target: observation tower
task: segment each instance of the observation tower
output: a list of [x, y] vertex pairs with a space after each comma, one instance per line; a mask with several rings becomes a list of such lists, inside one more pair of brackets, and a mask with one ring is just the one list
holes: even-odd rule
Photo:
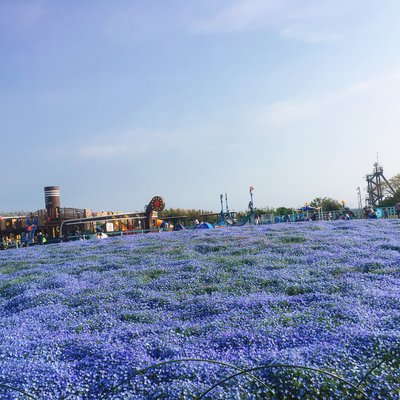
[[373, 208], [378, 207], [384, 198], [384, 182], [387, 186], [387, 190], [392, 194], [396, 193], [389, 182], [385, 177], [383, 173], [383, 168], [378, 162], [374, 162], [374, 171], [370, 174], [366, 175], [367, 187], [367, 192], [366, 205]]

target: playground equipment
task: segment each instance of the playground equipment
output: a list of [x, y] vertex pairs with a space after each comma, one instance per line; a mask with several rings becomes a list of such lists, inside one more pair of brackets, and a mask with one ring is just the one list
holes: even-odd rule
[[387, 180], [383, 174], [383, 167], [378, 164], [378, 162], [374, 162], [374, 168], [373, 173], [366, 175], [368, 197], [366, 198], [366, 202], [367, 206], [374, 208], [378, 206], [382, 202], [384, 198], [383, 182], [385, 182], [387, 186], [389, 192], [394, 195], [395, 191], [388, 180]]
[[249, 189], [250, 196], [250, 200], [248, 206], [248, 212], [239, 222], [236, 218], [236, 214], [229, 211], [228, 207], [227, 194], [225, 194], [226, 206], [226, 212], [224, 212], [223, 205], [223, 194], [220, 195], [221, 209], [219, 216], [218, 222], [217, 222], [216, 226], [243, 226], [247, 224], [255, 224], [255, 216], [253, 199], [253, 195], [254, 187], [250, 186]]
[[157, 219], [155, 223], [155, 226], [161, 229], [166, 230], [172, 230], [174, 227], [174, 225], [163, 220], [159, 219]]
[[49, 243], [90, 237], [97, 233], [102, 232], [108, 235], [114, 235], [159, 230], [159, 226], [158, 213], [165, 208], [165, 203], [162, 197], [155, 195], [145, 207], [145, 211], [139, 212], [118, 213], [112, 212], [93, 212], [89, 209], [61, 208], [60, 191], [59, 186], [48, 186], [44, 188], [45, 200], [45, 209], [38, 210], [26, 216], [12, 216], [0, 218], [0, 242], [17, 243], [24, 245], [30, 245], [38, 243]]
[[26, 222], [26, 228], [24, 233], [22, 234], [21, 239], [21, 243], [26, 245], [30, 245], [34, 242], [35, 236], [38, 226], [38, 218], [36, 217], [27, 217]]
[[[68, 237], [68, 226], [72, 226], [76, 232], [77, 227], [84, 228], [85, 231], [93, 231], [93, 226], [97, 227], [99, 223], [106, 227], [110, 224], [114, 225], [123, 221], [130, 229], [124, 229], [120, 232], [125, 233], [139, 231], [143, 232], [152, 230], [159, 227], [164, 221], [158, 219], [158, 212], [163, 210], [165, 207], [165, 203], [162, 197], [158, 196], [154, 196], [146, 206], [144, 212], [113, 213], [109, 215], [98, 215], [89, 217], [66, 220], [61, 223], [59, 231], [59, 239]], [[120, 234], [113, 229], [111, 231], [113, 235]]]

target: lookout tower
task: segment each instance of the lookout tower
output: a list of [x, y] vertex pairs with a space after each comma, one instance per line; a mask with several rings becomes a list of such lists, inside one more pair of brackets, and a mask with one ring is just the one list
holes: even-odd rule
[[388, 190], [394, 194], [395, 191], [383, 174], [383, 167], [379, 165], [379, 163], [375, 161], [373, 173], [366, 175], [368, 197], [366, 198], [366, 202], [368, 206], [373, 207], [377, 207], [382, 202], [384, 197], [383, 194], [384, 190], [383, 187], [383, 183], [386, 183]]

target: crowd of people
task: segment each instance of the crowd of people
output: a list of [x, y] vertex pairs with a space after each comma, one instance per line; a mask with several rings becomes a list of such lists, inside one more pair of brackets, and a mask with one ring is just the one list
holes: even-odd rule
[[[11, 248], [17, 248], [21, 247], [28, 246], [28, 245], [27, 241], [19, 234], [15, 234], [17, 235], [4, 235], [0, 240], [0, 250], [5, 250]], [[32, 244], [37, 244], [42, 245], [47, 243], [48, 239], [47, 235], [43, 234], [44, 233], [40, 231], [34, 236]]]

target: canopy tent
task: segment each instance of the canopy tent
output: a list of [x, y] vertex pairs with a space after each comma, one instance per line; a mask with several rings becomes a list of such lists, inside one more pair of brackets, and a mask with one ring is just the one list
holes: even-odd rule
[[183, 225], [179, 223], [177, 224], [175, 224], [172, 230], [174, 231], [178, 231], [183, 230], [185, 229]]
[[313, 211], [318, 209], [318, 208], [310, 206], [306, 205], [308, 206], [306, 206], [299, 208], [299, 210], [304, 211]]
[[199, 225], [198, 225], [197, 229], [211, 229], [215, 228], [209, 223], [207, 222], [203, 222]]
[[321, 218], [322, 220], [322, 208], [320, 207], [314, 207], [307, 204], [307, 205], [304, 206], [298, 209], [300, 211], [304, 213], [305, 211], [307, 219], [309, 218], [309, 212], [312, 212], [312, 219], [315, 220], [316, 220], [316, 212], [318, 212], [320, 220]]

